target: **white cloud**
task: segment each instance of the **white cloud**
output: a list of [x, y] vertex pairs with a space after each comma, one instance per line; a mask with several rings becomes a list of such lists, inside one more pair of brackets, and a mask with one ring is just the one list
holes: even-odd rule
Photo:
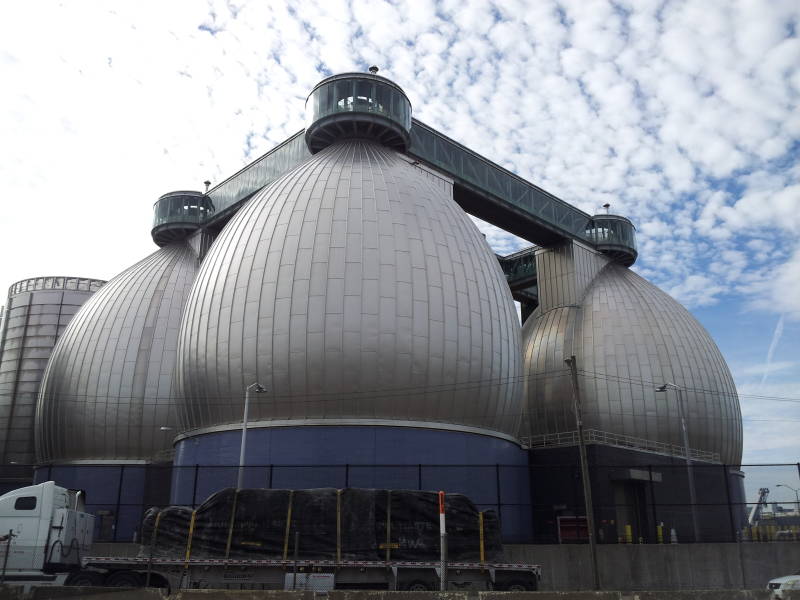
[[768, 373], [772, 374], [791, 369], [793, 369], [800, 364], [798, 361], [774, 361], [776, 362], [753, 365], [740, 369], [739, 373], [746, 376], [762, 376]]
[[679, 283], [667, 289], [668, 293], [683, 303], [692, 306], [705, 306], [715, 304], [718, 300], [718, 296], [726, 291], [724, 286], [713, 283], [713, 280], [707, 276], [698, 274], [694, 274], [688, 276]]

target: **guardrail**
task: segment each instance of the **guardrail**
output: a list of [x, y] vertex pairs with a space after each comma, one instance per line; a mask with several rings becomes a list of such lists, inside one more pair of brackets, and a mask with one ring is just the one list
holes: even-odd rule
[[[657, 441], [593, 429], [585, 429], [584, 434], [584, 442], [633, 449], [644, 450], [658, 454], [669, 456], [686, 457], [685, 447]], [[576, 430], [551, 434], [544, 434], [520, 438], [522, 445], [527, 448], [560, 447], [578, 445], [578, 434]], [[690, 448], [689, 453], [692, 459], [716, 463], [720, 463], [721, 457], [719, 453]]]

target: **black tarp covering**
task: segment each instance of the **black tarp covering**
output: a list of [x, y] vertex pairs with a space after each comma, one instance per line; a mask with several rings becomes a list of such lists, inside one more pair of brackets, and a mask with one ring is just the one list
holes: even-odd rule
[[[294, 558], [295, 540], [299, 542], [297, 555], [301, 559], [337, 559], [337, 555], [343, 560], [399, 560], [434, 561], [439, 559], [438, 493], [421, 491], [328, 488], [305, 490], [232, 489], [228, 488], [215, 493], [196, 509], [191, 544], [191, 557], [268, 558]], [[183, 557], [187, 550], [192, 513], [189, 507], [172, 506], [161, 510], [154, 508], [148, 510], [143, 521], [142, 555]], [[467, 497], [459, 494], [446, 494], [446, 512], [449, 561], [477, 561], [480, 557], [479, 512]], [[493, 562], [503, 559], [498, 519], [493, 511], [483, 511], [485, 560]]]

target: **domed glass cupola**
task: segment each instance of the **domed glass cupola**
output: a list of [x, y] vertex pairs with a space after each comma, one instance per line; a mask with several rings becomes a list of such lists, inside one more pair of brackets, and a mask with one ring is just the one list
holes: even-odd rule
[[635, 261], [638, 255], [636, 242], [635, 227], [631, 221], [624, 216], [609, 214], [599, 214], [593, 216], [587, 226], [586, 233], [587, 239], [593, 243], [599, 250], [616, 261], [626, 266], [631, 266]]
[[331, 76], [318, 83], [308, 97], [306, 104], [306, 144], [313, 154], [341, 139], [350, 138], [370, 138], [392, 148], [404, 151], [409, 147], [412, 108], [407, 96], [397, 84], [377, 74], [377, 67], [370, 67], [370, 73], [346, 73]]
[[198, 191], [174, 191], [161, 196], [154, 205], [154, 218], [151, 233], [154, 242], [160, 247], [184, 239], [199, 229], [202, 223], [213, 211], [213, 206], [206, 194]]

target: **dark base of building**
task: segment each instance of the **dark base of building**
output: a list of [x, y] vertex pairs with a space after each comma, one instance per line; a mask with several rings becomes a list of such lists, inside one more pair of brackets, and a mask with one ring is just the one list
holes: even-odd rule
[[[585, 513], [577, 447], [524, 450], [509, 440], [460, 431], [384, 426], [305, 426], [249, 429], [244, 487], [283, 489], [336, 488], [372, 488], [426, 490], [465, 494], [482, 510], [495, 510], [500, 517], [504, 543], [581, 543], [586, 541]], [[738, 540], [746, 520], [742, 473], [733, 467], [694, 461], [696, 504], [691, 504], [685, 459], [635, 450], [591, 444], [587, 448], [596, 526], [596, 539], [601, 543], [725, 542]], [[174, 464], [136, 464], [126, 463], [52, 465], [36, 467], [35, 483], [54, 479], [58, 485], [87, 491], [87, 509], [97, 516], [95, 539], [99, 541], [130, 541], [137, 539], [142, 515], [149, 507], [176, 504], [196, 507], [217, 490], [236, 486], [241, 431], [232, 429], [193, 436], [177, 442]], [[23, 480], [12, 487], [30, 484]]]
[[[659, 543], [704, 541], [709, 542], [737, 541], [746, 522], [743, 475], [736, 467], [697, 461], [692, 464], [696, 494], [695, 503], [691, 499], [686, 459], [630, 449], [592, 444], [587, 447], [597, 541], [601, 543]], [[578, 447], [561, 447], [530, 450], [531, 485], [533, 504], [533, 543], [579, 543], [587, 541]]]
[[[500, 517], [504, 541], [510, 543], [529, 539], [531, 528], [530, 493], [527, 452], [511, 441], [492, 436], [451, 430], [410, 427], [341, 425], [337, 426], [270, 427], [248, 429], [246, 463], [243, 475], [244, 487], [284, 489], [306, 489], [322, 487], [425, 490], [464, 494], [472, 500], [480, 510], [495, 510]], [[179, 441], [176, 446], [172, 484], [172, 504], [197, 505], [216, 490], [236, 486], [241, 437], [239, 429], [202, 434]]]

